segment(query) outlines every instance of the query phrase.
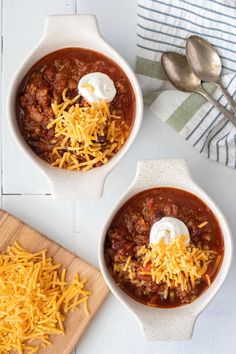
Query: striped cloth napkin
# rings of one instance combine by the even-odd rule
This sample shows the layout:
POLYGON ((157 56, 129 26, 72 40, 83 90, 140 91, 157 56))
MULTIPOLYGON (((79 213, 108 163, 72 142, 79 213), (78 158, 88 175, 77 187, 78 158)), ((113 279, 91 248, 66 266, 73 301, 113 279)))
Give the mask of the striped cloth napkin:
MULTIPOLYGON (((236 168, 236 128, 214 107, 198 94, 184 93, 174 89, 166 79, 160 64, 161 54, 166 51, 175 51, 179 53, 185 53, 185 42, 189 36, 195 34, 204 37, 217 49, 222 59, 223 67, 221 79, 231 95, 235 98, 236 94, 236 0, 231 0, 138 0, 138 22, 137 27, 138 45, 138 51, 136 63, 136 70, 143 90, 145 102, 160 119, 170 125, 195 147, 200 153, 206 157, 230 167, 236 168)), ((207 89, 220 103, 229 108, 228 104, 219 90, 212 84, 207 84, 207 89)))

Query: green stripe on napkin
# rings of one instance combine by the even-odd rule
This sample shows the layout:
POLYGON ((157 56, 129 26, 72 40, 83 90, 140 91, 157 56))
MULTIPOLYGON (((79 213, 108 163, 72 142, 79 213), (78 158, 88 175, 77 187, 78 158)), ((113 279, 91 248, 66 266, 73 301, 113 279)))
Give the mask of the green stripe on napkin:
MULTIPOLYGON (((205 102, 206 104, 206 99, 199 95, 200 94, 192 93, 177 109, 167 120, 167 124, 171 126, 176 130, 177 130, 179 133, 194 115, 202 106, 205 102)), ((213 83, 208 83, 204 85, 207 91, 212 95, 216 88, 216 87, 213 83)))
POLYGON ((143 97, 144 99, 144 103, 146 106, 150 106, 158 97, 162 92, 163 91, 158 90, 160 91, 154 91, 149 93, 143 97))
POLYGON ((167 80, 165 73, 164 73, 160 62, 147 59, 137 56, 136 59, 136 73, 139 74, 150 77, 155 78, 161 80, 167 80))
POLYGON ((180 132, 193 116, 197 111, 206 101, 203 97, 197 94, 193 93, 182 103, 172 115, 168 118, 167 123, 169 125, 179 132, 180 132))
MULTIPOLYGON (((176 110, 172 115, 168 118, 167 123, 169 125, 179 132, 183 129, 186 124, 187 124, 197 111, 201 108, 203 104, 207 102, 205 98, 196 93, 192 93, 176 110)), ((210 83, 206 83, 204 86, 211 96, 217 87, 214 84, 210 83)))

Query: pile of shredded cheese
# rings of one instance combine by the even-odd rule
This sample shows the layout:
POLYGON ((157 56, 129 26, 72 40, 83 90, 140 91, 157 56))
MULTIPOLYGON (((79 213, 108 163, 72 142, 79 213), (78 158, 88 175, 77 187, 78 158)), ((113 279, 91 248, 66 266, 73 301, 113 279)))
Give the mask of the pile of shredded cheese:
POLYGON ((143 267, 150 263, 150 271, 144 271, 141 273, 151 275, 153 281, 154 281, 158 284, 163 282, 167 284, 169 287, 173 285, 176 287, 181 286, 181 291, 188 291, 195 288, 195 284, 196 280, 201 278, 206 272, 208 267, 209 251, 203 250, 193 246, 185 244, 185 237, 176 237, 171 244, 165 243, 161 239, 158 244, 153 244, 147 249, 145 251, 143 267))
MULTIPOLYGON (((138 286, 143 285, 143 281, 137 280, 137 272, 143 275, 147 275, 151 276, 151 279, 158 284, 164 283, 169 287, 176 287, 180 286, 182 291, 190 291, 195 288, 196 281, 205 275, 208 286, 211 283, 209 275, 205 274, 207 271, 209 262, 216 256, 216 252, 214 251, 200 249, 192 245, 185 245, 185 236, 176 237, 172 244, 165 243, 162 239, 158 244, 151 244, 146 247, 145 245, 138 249, 136 256, 134 258, 128 257, 125 264, 114 263, 113 268, 115 272, 119 272, 119 277, 123 277, 127 279, 138 286), (140 257, 141 255, 142 261, 137 264, 135 258, 140 257)), ((217 256, 217 263, 219 264, 220 260, 217 256)))
POLYGON ((98 164, 105 164, 113 157, 115 153, 119 151, 127 139, 129 134, 129 127, 120 117, 109 111, 109 104, 103 101, 92 104, 87 103, 81 107, 77 102, 79 97, 78 95, 71 100, 66 97, 67 88, 62 93, 63 102, 59 104, 56 101, 52 103, 52 108, 56 118, 48 124, 47 129, 54 128, 56 138, 60 137, 60 144, 53 149, 53 161, 52 166, 56 166, 70 170, 77 170, 86 171, 94 167, 98 164))
POLYGON ((41 348, 51 344, 50 339, 51 334, 65 334, 63 322, 66 318, 65 314, 71 310, 79 310, 79 305, 83 303, 85 312, 88 316, 88 299, 91 293, 84 288, 87 279, 81 280, 77 273, 72 282, 68 284, 66 280, 66 269, 63 269, 59 275, 60 264, 53 264, 52 259, 47 257, 47 249, 33 254, 25 250, 16 241, 13 246, 8 248, 8 252, 0 255, 0 353, 3 354, 13 351, 18 351, 19 354, 30 354, 35 353, 41 348))

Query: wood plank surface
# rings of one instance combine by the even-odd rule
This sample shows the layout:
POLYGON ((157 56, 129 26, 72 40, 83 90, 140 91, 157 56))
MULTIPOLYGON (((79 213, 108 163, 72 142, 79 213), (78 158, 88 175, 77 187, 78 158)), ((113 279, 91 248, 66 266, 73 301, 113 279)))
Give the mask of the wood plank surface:
POLYGON ((55 242, 51 241, 51 240, 21 221, 10 215, 4 211, 0 209, 0 252, 4 252, 8 246, 12 245, 16 239, 22 247, 33 253, 46 248, 48 251, 47 255, 53 258, 53 263, 61 263, 62 267, 67 269, 67 280, 71 282, 76 272, 83 278, 87 278, 86 289, 92 292, 88 302, 90 315, 87 317, 83 310, 79 311, 69 312, 65 323, 66 336, 51 335, 52 346, 44 349, 40 349, 39 354, 70 354, 76 345, 91 320, 105 299, 108 293, 108 289, 99 270, 84 261, 55 242))

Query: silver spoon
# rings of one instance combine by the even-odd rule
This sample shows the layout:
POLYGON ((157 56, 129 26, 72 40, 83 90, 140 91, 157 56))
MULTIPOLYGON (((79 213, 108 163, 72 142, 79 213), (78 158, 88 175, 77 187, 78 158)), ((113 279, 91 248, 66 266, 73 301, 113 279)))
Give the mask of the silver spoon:
POLYGON ((232 122, 232 123, 236 128, 236 117, 211 96, 201 85, 201 81, 195 74, 188 63, 186 55, 179 54, 174 52, 166 52, 162 54, 161 61, 162 66, 165 73, 169 81, 178 89, 182 91, 189 92, 194 92, 199 94, 205 98, 209 101, 232 122))
POLYGON ((221 91, 229 103, 234 112, 236 113, 236 104, 232 97, 229 94, 226 89, 222 84, 220 80, 220 76, 222 65, 219 55, 213 46, 207 41, 201 37, 197 36, 190 36, 186 43, 186 53, 188 61, 194 72, 202 81, 209 81, 215 83, 216 85, 221 91))

